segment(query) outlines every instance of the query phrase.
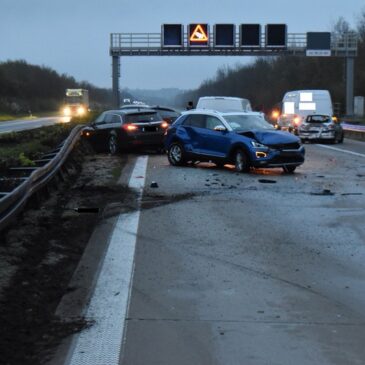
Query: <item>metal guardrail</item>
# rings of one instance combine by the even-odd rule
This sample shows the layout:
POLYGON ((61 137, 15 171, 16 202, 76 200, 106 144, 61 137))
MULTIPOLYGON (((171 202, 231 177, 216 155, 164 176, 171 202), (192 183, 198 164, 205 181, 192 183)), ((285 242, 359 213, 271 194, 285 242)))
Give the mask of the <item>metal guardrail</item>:
MULTIPOLYGON (((147 55, 226 55, 263 55, 282 54, 301 55, 305 54, 307 45, 307 37, 306 33, 287 33, 287 45, 286 49, 281 49, 265 48, 265 33, 261 33, 261 47, 249 49, 240 48, 239 32, 235 36, 235 46, 230 48, 214 47, 214 33, 210 32, 209 43, 207 47, 194 48, 188 47, 188 34, 184 32, 183 46, 174 48, 162 46, 162 33, 112 33, 110 36, 110 54, 114 56, 119 56, 126 55, 130 56, 147 55)), ((358 38, 355 32, 351 32, 340 36, 332 35, 331 46, 332 56, 349 57, 353 57, 357 56, 358 38)))
POLYGON ((365 132, 365 125, 351 124, 352 123, 343 122, 341 124, 344 130, 359 132, 365 132))
POLYGON ((56 150, 52 151, 53 157, 44 165, 30 170, 34 170, 28 177, 22 178, 23 182, 10 192, 0 193, 0 231, 2 230, 12 222, 23 208, 31 196, 37 191, 46 185, 57 173, 67 158, 80 137, 80 132, 83 126, 78 126, 73 129, 68 137, 56 150))

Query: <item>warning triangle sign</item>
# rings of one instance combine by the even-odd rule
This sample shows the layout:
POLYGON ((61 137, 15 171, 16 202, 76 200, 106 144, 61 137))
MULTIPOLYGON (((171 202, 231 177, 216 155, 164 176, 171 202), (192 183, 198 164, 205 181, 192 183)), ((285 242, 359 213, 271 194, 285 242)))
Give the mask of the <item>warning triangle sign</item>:
POLYGON ((204 31, 203 26, 199 24, 195 27, 195 28, 193 32, 191 33, 190 40, 192 42, 206 42, 208 41, 208 37, 206 31, 204 31))

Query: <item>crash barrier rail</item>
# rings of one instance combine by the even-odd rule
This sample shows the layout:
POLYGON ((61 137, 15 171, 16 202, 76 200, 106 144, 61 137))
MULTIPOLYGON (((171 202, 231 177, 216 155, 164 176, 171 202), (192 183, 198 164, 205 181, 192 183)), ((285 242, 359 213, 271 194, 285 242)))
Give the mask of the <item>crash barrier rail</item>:
POLYGON ((350 123, 343 122, 341 124, 345 133, 345 137, 348 138, 363 141, 365 141, 365 125, 352 124, 350 123))
POLYGON ((83 126, 80 125, 73 128, 68 138, 55 149, 44 155, 41 161, 46 163, 42 166, 36 167, 18 167, 10 168, 10 171, 32 171, 30 175, 26 177, 17 177, 13 179, 15 180, 19 179, 24 181, 21 184, 17 186, 10 192, 0 192, 0 231, 2 230, 12 222, 23 208, 31 196, 36 192, 43 187, 56 175, 78 141, 80 137, 83 126))
POLYGON ((352 124, 350 123, 344 122, 343 121, 342 126, 344 130, 360 132, 365 132, 365 125, 352 124))

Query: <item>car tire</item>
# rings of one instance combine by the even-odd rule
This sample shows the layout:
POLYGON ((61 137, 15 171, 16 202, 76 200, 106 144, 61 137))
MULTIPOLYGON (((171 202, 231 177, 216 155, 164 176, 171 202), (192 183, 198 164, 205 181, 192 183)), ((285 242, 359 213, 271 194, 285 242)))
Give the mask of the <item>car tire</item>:
POLYGON ((109 152, 111 155, 115 155, 119 152, 119 148, 117 136, 113 135, 112 134, 109 138, 108 144, 108 148, 109 152))
POLYGON ((284 173, 290 174, 294 173, 294 170, 295 172, 297 166, 283 166, 284 173))
POLYGON ((233 160, 235 167, 235 171, 238 172, 248 172, 250 167, 249 163, 249 159, 245 151, 241 149, 237 149, 239 150, 236 150, 233 156, 233 160))
POLYGON ((181 143, 175 142, 169 146, 167 153, 169 163, 174 166, 182 166, 186 164, 185 153, 184 149, 181 143))
POLYGON ((339 138, 338 143, 342 144, 344 141, 344 133, 342 133, 340 139, 339 138))

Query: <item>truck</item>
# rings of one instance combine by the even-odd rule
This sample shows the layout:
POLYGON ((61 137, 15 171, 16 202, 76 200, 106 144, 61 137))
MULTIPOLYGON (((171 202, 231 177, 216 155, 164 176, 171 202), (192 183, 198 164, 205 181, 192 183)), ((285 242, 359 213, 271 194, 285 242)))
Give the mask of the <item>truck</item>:
POLYGON ((328 90, 295 90, 286 92, 282 101, 282 113, 277 120, 277 129, 293 131, 296 135, 299 128, 308 115, 319 114, 335 118, 333 114, 333 108, 331 96, 328 90))
POLYGON ((89 110, 89 94, 88 90, 84 89, 66 89, 66 93, 65 104, 63 108, 63 112, 64 116, 70 117, 75 116, 81 116, 86 115, 89 110))

